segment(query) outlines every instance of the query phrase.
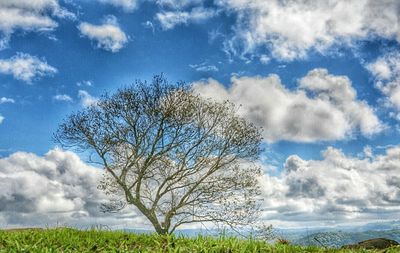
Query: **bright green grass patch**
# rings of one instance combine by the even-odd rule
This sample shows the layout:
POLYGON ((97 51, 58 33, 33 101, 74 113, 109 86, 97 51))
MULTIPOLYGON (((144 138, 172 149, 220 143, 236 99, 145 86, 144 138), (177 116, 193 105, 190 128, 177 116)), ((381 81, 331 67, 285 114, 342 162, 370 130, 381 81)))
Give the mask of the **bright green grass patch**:
MULTIPOLYGON (((363 250, 346 250, 328 249, 313 247, 305 247, 285 245, 271 245, 262 241, 254 240, 246 240, 229 237, 222 237, 218 238, 210 237, 185 238, 185 237, 136 234, 112 231, 102 231, 92 230, 84 231, 67 228, 59 228, 55 229, 35 230, 5 231, 0 231, 0 252, 75 252, 182 252, 224 252, 228 253, 239 252, 280 252, 284 253, 301 252, 374 252, 363 250)), ((400 252, 400 248, 394 248, 385 252, 400 252)))

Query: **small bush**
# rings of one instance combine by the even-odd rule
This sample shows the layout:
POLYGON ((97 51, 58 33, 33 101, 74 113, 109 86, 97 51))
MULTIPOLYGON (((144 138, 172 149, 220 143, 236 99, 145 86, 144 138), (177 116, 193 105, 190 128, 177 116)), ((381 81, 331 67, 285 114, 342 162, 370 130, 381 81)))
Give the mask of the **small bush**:
POLYGON ((282 238, 278 238, 276 242, 277 244, 286 245, 290 245, 291 244, 289 240, 282 238))

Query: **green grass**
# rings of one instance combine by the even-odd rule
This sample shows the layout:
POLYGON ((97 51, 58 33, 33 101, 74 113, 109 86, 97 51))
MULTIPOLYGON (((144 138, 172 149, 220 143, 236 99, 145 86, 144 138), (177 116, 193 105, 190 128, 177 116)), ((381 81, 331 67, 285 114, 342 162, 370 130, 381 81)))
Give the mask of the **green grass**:
MULTIPOLYGON (((112 231, 104 231, 90 230, 84 231, 67 228, 58 228, 56 229, 32 230, 0 231, 0 252, 39 252, 43 253, 50 252, 172 252, 224 252, 228 253, 239 252, 280 252, 284 253, 301 252, 374 252, 363 250, 347 250, 327 249, 315 247, 305 247, 285 245, 271 245, 262 241, 252 240, 246 240, 229 237, 222 237, 218 238, 206 237, 189 238, 172 236, 165 236, 138 234, 134 234, 112 231)), ((394 248, 385 252, 400 252, 400 248, 394 248)))

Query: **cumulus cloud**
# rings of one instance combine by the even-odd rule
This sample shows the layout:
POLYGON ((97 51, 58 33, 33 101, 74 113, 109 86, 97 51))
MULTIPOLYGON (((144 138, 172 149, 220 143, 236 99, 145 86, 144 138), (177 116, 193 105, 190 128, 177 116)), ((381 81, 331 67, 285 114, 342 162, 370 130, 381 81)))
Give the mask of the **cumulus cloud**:
POLYGON ((88 91, 83 90, 79 90, 78 93, 78 97, 80 98, 80 102, 82 106, 86 107, 94 105, 98 102, 98 98, 94 97, 87 92, 88 91))
POLYGON ((31 84, 33 80, 39 79, 45 76, 51 76, 57 73, 57 69, 51 66, 47 63, 45 59, 39 59, 38 57, 23 53, 17 53, 16 55, 8 59, 0 59, 0 73, 13 75, 15 79, 23 81, 29 84, 31 84))
POLYGON ((15 100, 11 98, 3 97, 1 97, 0 100, 0 104, 9 103, 15 103, 15 100))
POLYGON ((314 94, 314 98, 331 102, 334 106, 345 114, 345 117, 351 127, 355 127, 356 126, 360 128, 362 134, 369 136, 377 133, 381 131, 383 127, 374 113, 373 109, 364 101, 357 100, 357 95, 355 90, 352 86, 349 78, 345 76, 338 76, 330 75, 326 69, 315 69, 311 71, 304 77, 300 81, 300 88, 304 89, 307 92, 314 94))
POLYGON ((105 20, 102 25, 94 25, 86 22, 82 22, 78 27, 82 35, 89 38, 97 43, 97 47, 109 51, 114 52, 118 52, 126 45, 128 41, 128 37, 124 32, 119 26, 114 16, 108 16, 105 20))
POLYGON ((101 194, 96 187, 101 175, 101 171, 82 162, 75 154, 56 149, 49 151, 43 158, 30 153, 18 152, 6 158, 0 159, 0 193, 0 214, 12 223, 25 215, 32 215, 45 213, 49 215, 53 214, 58 218, 72 218, 76 215, 81 214, 88 216, 97 213, 97 202, 102 199, 101 194))
POLYGON ((114 6, 123 8, 123 10, 128 11, 128 12, 134 10, 137 6, 137 0, 98 0, 102 3, 104 3, 114 5, 114 6))
POLYGON ((75 18, 75 15, 66 9, 61 7, 58 0, 21 0, 17 1, 9 0, 0 1, 0 32, 2 32, 4 36, 0 47, 5 47, 11 34, 16 30, 31 31, 50 31, 55 29, 58 25, 54 18, 75 18))
POLYGON ((298 89, 292 91, 285 88, 278 76, 273 74, 266 77, 232 77, 230 87, 226 88, 221 84, 212 79, 194 83, 194 91, 206 97, 210 97, 217 100, 229 100, 237 105, 242 105, 239 109, 240 114, 255 124, 264 128, 264 138, 269 142, 284 140, 300 142, 309 142, 344 139, 350 137, 354 132, 359 131, 366 136, 370 136, 383 130, 384 126, 375 114, 373 109, 365 102, 357 99, 356 92, 352 86, 351 81, 345 76, 330 75, 326 69, 314 69, 299 81, 298 89))
POLYGON ((387 39, 394 39, 400 42, 400 27, 398 11, 400 7, 400 2, 396 0, 379 1, 369 0, 361 1, 357 0, 345 1, 336 0, 330 1, 308 1, 298 0, 286 1, 274 0, 270 1, 258 0, 249 1, 239 0, 220 0, 216 2, 222 8, 237 15, 234 37, 225 43, 225 47, 231 54, 241 54, 252 53, 259 48, 268 48, 273 57, 283 60, 291 60, 306 57, 309 50, 315 50, 323 53, 331 47, 337 45, 352 45, 353 41, 369 39, 373 37, 379 37, 387 39))
POLYGON ((100 213, 99 205, 108 198, 96 188, 102 175, 102 170, 85 164, 76 154, 58 149, 53 149, 42 157, 31 153, 21 152, 14 153, 8 157, 0 159, 0 224, 3 220, 2 226, 52 226, 58 224, 75 225, 81 227, 96 223, 114 225, 126 223, 133 226, 140 224, 141 219, 132 220, 136 213, 130 209, 117 215, 100 213), (129 214, 130 218, 125 218, 129 214))
MULTIPOLYGON (((400 187, 400 146, 388 148, 383 154, 378 155, 368 151, 363 158, 345 155, 341 150, 330 147, 323 151, 321 160, 306 160, 296 155, 288 156, 282 172, 274 176, 265 173, 260 179, 264 201, 263 214, 266 220, 275 224, 297 226, 318 226, 352 222, 369 221, 376 219, 399 219, 400 187)), ((1 227, 24 226, 51 226, 59 224, 83 227, 93 224, 106 224, 110 226, 131 227, 149 227, 149 223, 139 216, 136 209, 127 209, 118 214, 101 213, 98 206, 108 198, 96 188, 102 174, 102 170, 86 164, 74 153, 57 149, 53 149, 43 156, 22 152, 18 152, 0 160, 0 223, 1 227)))
MULTIPOLYGON (((388 99, 389 104, 395 108, 397 112, 400 112, 400 53, 396 51, 391 51, 381 56, 373 62, 366 65, 367 69, 372 73, 376 81, 375 85, 388 99)), ((396 117, 400 120, 400 115, 396 117)))
POLYGON ((69 95, 65 94, 58 94, 54 96, 53 95, 53 100, 67 102, 72 102, 73 100, 69 95))
POLYGON ((320 226, 341 223, 369 221, 376 219, 399 219, 400 187, 400 146, 387 149, 385 153, 380 155, 368 154, 361 158, 345 155, 341 150, 330 147, 323 151, 321 160, 305 160, 296 155, 289 156, 285 162, 284 168, 280 175, 276 176, 265 174, 261 180, 265 203, 264 218, 271 221, 289 224, 303 224, 307 226, 320 226))
POLYGON ((268 55, 262 54, 259 59, 262 64, 268 64, 270 61, 271 60, 270 57, 266 56, 268 55))
POLYGON ((121 7, 122 8, 126 11, 130 11, 134 10, 137 6, 137 0, 98 0, 102 3, 105 3, 113 5, 117 7, 121 7))
POLYGON ((2 124, 5 118, 0 114, 0 124, 2 124))
POLYGON ((178 10, 172 11, 164 11, 156 14, 156 18, 160 23, 163 29, 166 30, 172 29, 178 25, 186 25, 190 23, 198 23, 206 20, 212 17, 216 14, 215 10, 201 7, 196 7, 189 11, 182 11, 178 10))

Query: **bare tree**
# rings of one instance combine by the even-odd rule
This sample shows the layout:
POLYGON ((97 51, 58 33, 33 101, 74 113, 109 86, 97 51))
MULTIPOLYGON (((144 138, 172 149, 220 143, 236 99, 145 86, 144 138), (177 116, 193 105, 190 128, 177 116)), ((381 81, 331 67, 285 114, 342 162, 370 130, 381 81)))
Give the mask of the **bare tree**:
POLYGON ((257 179, 261 172, 259 167, 255 165, 260 152, 261 130, 235 114, 237 108, 229 102, 218 103, 193 93, 190 87, 184 84, 171 84, 162 76, 155 76, 151 83, 137 81, 134 85, 119 90, 113 95, 104 95, 98 103, 68 117, 60 126, 54 137, 62 146, 78 148, 85 151, 92 151, 105 169, 105 175, 99 187, 114 197, 112 201, 103 207, 109 211, 119 210, 128 205, 134 205, 151 223, 159 234, 172 233, 180 225, 198 222, 213 222, 227 224, 232 227, 242 226, 252 224, 259 213, 258 196, 260 192, 257 179))

